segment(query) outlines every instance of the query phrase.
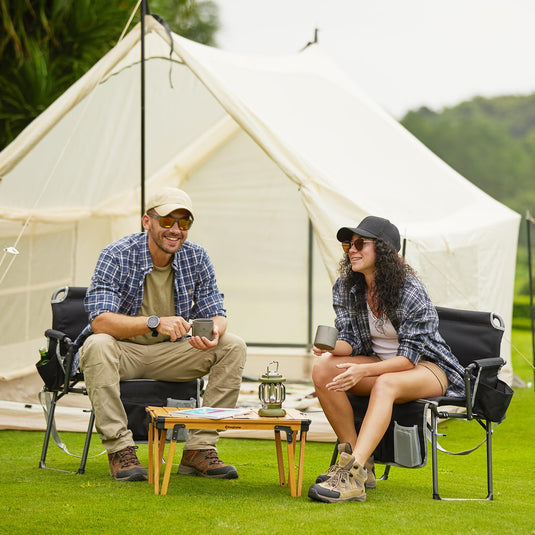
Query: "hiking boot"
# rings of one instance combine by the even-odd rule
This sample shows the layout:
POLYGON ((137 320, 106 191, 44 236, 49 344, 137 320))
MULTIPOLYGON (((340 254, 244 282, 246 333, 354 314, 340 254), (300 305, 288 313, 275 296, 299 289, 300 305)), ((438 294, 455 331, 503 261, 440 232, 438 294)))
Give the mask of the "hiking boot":
POLYGON ((366 461, 365 468, 367 472, 367 477, 365 485, 365 489, 376 489, 377 483, 375 472, 374 457, 372 456, 366 461))
POLYGON ((189 475, 195 475, 203 477, 214 478, 234 479, 238 477, 238 472, 234 466, 225 464, 220 460, 215 449, 209 449, 205 450, 184 450, 183 455, 178 470, 178 474, 189 475))
POLYGON ((146 469, 140 463, 136 454, 137 446, 131 446, 114 453, 108 454, 110 473, 112 477, 119 481, 146 481, 148 478, 146 469))
POLYGON ((327 480, 322 483, 312 485, 309 490, 308 495, 311 499, 328 503, 335 503, 351 501, 366 501, 366 495, 365 484, 367 477, 367 472, 365 468, 358 465, 352 455, 342 452, 339 461, 339 469, 327 480))
MULTIPOLYGON (((366 489, 376 489, 376 485, 377 486, 374 468, 374 459, 372 455, 366 463, 365 466, 368 474, 365 486, 366 489)), ((321 483, 329 479, 340 467, 338 463, 333 465, 325 472, 317 476, 316 481, 317 484, 321 483)), ((339 455, 343 452, 350 454, 352 453, 352 449, 350 443, 339 443, 338 446, 338 451, 339 455)))
MULTIPOLYGON (((338 463, 336 463, 328 468, 328 470, 317 476, 316 481, 317 484, 321 483, 329 479, 333 475, 335 474, 340 467, 338 463)), ((339 443, 337 447, 339 456, 342 453, 352 454, 352 448, 350 443, 339 443)))

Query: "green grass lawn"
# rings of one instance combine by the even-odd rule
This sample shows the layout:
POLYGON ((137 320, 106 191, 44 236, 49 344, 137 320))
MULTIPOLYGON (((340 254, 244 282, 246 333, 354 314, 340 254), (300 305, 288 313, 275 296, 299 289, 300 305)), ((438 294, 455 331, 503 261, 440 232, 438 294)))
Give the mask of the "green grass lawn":
MULTIPOLYGON (((0 431, 0 481, 2 492, 0 503, 0 533, 18 534, 53 533, 159 534, 208 533, 287 534, 359 533, 462 534, 535 534, 535 464, 533 460, 535 437, 535 396, 533 388, 516 389, 506 420, 494 431, 494 501, 437 501, 432 499, 431 463, 421 469, 392 468, 389 481, 378 481, 377 489, 369 492, 365 503, 325 504, 314 502, 307 498, 307 488, 329 463, 333 445, 325 443, 306 443, 303 497, 292 498, 287 487, 279 487, 275 446, 272 440, 220 439, 219 454, 225 461, 237 465, 240 479, 227 481, 180 476, 173 469, 167 496, 155 496, 149 483, 119 483, 109 477, 106 455, 89 459, 85 475, 38 469, 43 432, 0 431)), ((486 493, 485 452, 480 450, 468 456, 450 456, 439 453, 439 482, 441 495, 445 497, 484 497, 486 493)), ((477 423, 449 421, 441 424, 441 431, 447 435, 440 442, 448 449, 465 449, 482 440, 482 431, 477 423)), ((47 464, 76 471, 79 462, 51 444, 47 464)), ((533 371, 529 362, 512 354, 515 373, 525 381, 532 380, 533 371)), ((82 450, 84 436, 80 433, 65 433, 61 435, 71 450, 82 450)), ((515 333, 515 343, 526 355, 530 355, 531 341, 526 330, 526 335, 515 333)), ((148 447, 140 444, 139 457, 147 465, 148 447)), ((96 435, 92 446, 93 454, 101 451, 96 435)), ((180 461, 180 448, 176 449, 175 464, 180 461)))

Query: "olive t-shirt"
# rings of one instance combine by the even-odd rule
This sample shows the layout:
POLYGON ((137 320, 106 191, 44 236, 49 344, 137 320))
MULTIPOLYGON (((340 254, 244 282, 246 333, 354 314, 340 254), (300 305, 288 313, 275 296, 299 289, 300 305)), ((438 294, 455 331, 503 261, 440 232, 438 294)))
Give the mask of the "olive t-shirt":
MULTIPOLYGON (((162 267, 154 266, 152 272, 145 277, 143 297, 142 305, 138 314, 140 316, 146 316, 155 315, 160 317, 171 316, 175 315, 174 299, 173 280, 174 274, 170 263, 168 266, 162 267)), ((156 337, 152 336, 152 330, 147 333, 130 338, 128 340, 135 343, 144 344, 152 344, 170 340, 169 336, 160 334, 156 337)))

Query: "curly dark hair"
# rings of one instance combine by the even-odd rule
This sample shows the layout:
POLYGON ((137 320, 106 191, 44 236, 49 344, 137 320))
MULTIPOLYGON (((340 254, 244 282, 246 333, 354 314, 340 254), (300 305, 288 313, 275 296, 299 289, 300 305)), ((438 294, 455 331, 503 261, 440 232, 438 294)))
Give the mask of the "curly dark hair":
MULTIPOLYGON (((377 300, 378 312, 380 316, 384 314, 390 318, 394 313, 399 303, 400 294, 408 274, 415 275, 414 271, 399 255, 395 248, 387 242, 381 239, 374 239, 376 256, 375 265, 375 296, 377 300)), ((353 271, 349 260, 349 256, 346 252, 339 263, 339 273, 342 278, 344 289, 349 292, 352 286, 357 285, 358 290, 363 291, 366 287, 365 279, 363 274, 353 271)))

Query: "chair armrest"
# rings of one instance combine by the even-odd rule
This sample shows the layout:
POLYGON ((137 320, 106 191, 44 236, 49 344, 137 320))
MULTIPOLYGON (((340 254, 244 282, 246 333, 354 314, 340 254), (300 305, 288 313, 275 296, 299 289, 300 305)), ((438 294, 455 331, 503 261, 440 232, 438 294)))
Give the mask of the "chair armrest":
POLYGON ((491 358, 487 358, 474 360, 466 369, 470 368, 473 370, 476 368, 490 368, 495 367, 499 370, 506 362, 500 357, 493 357, 491 358))
POLYGON ((44 334, 47 338, 51 338, 57 341, 62 342, 66 342, 69 346, 73 344, 73 343, 70 339, 66 333, 53 329, 47 329, 44 334))

